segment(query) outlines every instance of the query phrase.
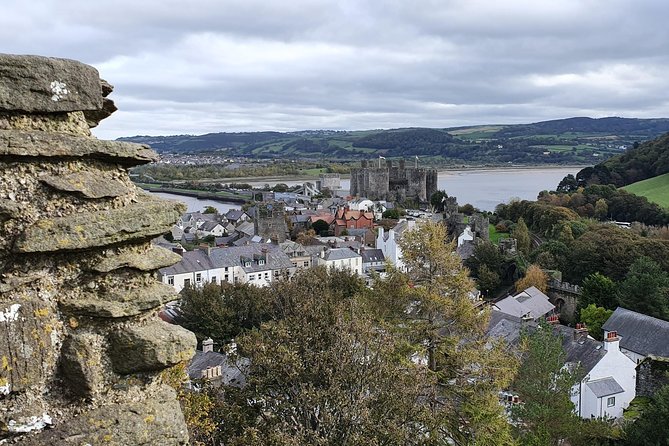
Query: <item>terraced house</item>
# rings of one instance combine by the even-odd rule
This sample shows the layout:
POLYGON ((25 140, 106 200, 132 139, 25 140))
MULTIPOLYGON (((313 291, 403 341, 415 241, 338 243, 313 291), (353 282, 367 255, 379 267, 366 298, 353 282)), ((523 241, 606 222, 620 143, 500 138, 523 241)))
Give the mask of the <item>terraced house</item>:
POLYGON ((275 280, 291 278, 296 270, 290 258, 276 245, 268 244, 252 244, 225 248, 211 248, 184 252, 180 262, 170 267, 159 269, 159 277, 161 281, 174 287, 178 292, 188 286, 201 286, 207 283, 248 283, 258 286, 266 286, 275 280))

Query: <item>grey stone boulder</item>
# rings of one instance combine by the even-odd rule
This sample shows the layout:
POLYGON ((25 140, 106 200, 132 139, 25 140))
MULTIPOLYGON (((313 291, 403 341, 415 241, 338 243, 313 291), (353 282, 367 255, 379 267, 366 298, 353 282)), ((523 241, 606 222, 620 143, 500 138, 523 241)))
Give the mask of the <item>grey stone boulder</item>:
POLYGON ((116 141, 108 141, 98 140, 92 137, 80 136, 38 131, 0 130, 0 156, 23 157, 44 157, 48 158, 69 157, 87 157, 116 162, 129 166, 145 164, 159 160, 157 154, 146 145, 116 141))
POLYGON ((86 410, 77 416, 61 419, 53 417, 54 428, 32 435, 27 435, 19 440, 19 444, 27 446, 50 445, 79 446, 83 445, 98 446, 173 446, 189 444, 187 427, 174 391, 170 388, 163 386, 157 394, 142 401, 131 401, 108 405, 90 410, 86 410))
POLYGON ((107 273, 122 268, 130 268, 142 271, 152 271, 175 264, 181 260, 181 256, 167 249, 151 244, 147 247, 139 246, 131 246, 115 249, 110 249, 95 263, 91 266, 91 270, 103 273, 107 273))
POLYGON ((63 380, 73 394, 84 397, 91 397, 99 390, 102 384, 103 369, 102 367, 101 346, 104 339, 102 336, 92 333, 77 333, 75 332, 64 341, 61 353, 60 364, 63 380))
POLYGON ((143 288, 124 290, 116 290, 101 294, 87 293, 71 299, 65 299, 60 302, 60 308, 64 313, 103 318, 120 318, 134 316, 156 308, 166 303, 176 300, 178 297, 174 288, 168 285, 157 282, 152 285, 143 288))
POLYGON ((0 111, 37 113, 41 112, 48 113, 93 110, 98 110, 102 108, 102 86, 98 72, 95 68, 74 60, 34 56, 0 54, 0 111))
POLYGON ((193 333, 177 325, 172 325, 157 319, 145 325, 136 325, 114 331, 109 338, 109 355, 112 361, 113 367, 116 372, 122 374, 157 371, 191 359, 194 354, 197 341, 193 333))
POLYGON ((57 190, 68 192, 75 192, 84 197, 94 199, 109 197, 116 197, 125 195, 131 192, 130 188, 107 172, 92 170, 86 170, 63 175, 46 175, 39 178, 42 182, 57 190))
POLYGON ((84 212, 63 217, 47 218, 38 221, 19 236, 13 247, 13 251, 19 253, 42 252, 50 252, 68 250, 79 250, 135 240, 145 240, 167 232, 178 218, 185 210, 185 205, 177 202, 158 200, 143 195, 142 201, 117 209, 94 212, 84 212))

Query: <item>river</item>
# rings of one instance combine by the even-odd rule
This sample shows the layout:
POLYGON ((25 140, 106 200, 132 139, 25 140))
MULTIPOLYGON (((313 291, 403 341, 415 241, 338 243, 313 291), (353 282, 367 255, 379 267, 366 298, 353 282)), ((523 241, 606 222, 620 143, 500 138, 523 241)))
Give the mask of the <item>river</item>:
MULTIPOLYGON (((482 210, 493 211, 497 204, 507 202, 513 198, 533 200, 537 198, 538 193, 543 190, 554 190, 562 178, 569 174, 575 174, 583 167, 539 168, 478 169, 460 170, 443 170, 438 172, 438 189, 443 190, 450 196, 456 196, 460 205, 468 203, 482 210)), ((206 206, 213 206, 223 213, 230 209, 240 209, 239 205, 176 195, 167 193, 155 193, 163 198, 180 200, 187 204, 189 212, 200 211, 206 206)), ((257 187, 261 187, 267 184, 283 183, 290 186, 313 180, 272 178, 254 181, 243 181, 257 187)), ((347 191, 350 187, 350 180, 342 179, 341 184, 342 188, 347 191)))

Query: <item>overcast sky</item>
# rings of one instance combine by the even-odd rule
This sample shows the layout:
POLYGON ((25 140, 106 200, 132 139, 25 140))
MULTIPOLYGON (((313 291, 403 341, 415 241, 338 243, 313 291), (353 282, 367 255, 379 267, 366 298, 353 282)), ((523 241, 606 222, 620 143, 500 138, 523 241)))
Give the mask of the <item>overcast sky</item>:
POLYGON ((78 59, 94 66, 116 88, 111 97, 120 109, 94 131, 102 138, 137 135, 197 134, 221 131, 388 128, 414 126, 437 127, 499 123, 520 123, 576 116, 669 117, 669 2, 665 0, 251 0, 60 0, 3 0, 0 16, 0 51, 78 59))

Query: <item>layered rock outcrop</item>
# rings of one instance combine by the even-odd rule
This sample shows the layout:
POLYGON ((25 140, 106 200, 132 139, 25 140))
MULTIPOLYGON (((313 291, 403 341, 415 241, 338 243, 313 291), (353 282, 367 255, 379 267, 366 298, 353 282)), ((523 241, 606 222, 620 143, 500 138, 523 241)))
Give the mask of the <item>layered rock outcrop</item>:
POLYGON ((185 209, 181 204, 154 199, 134 186, 128 177, 127 168, 155 160, 157 155, 144 145, 96 140, 89 129, 116 109, 112 101, 106 98, 113 88, 93 68, 75 61, 33 56, 0 55, 0 443, 34 445, 52 444, 75 445, 175 445, 188 443, 186 426, 174 391, 162 382, 163 371, 193 356, 196 341, 193 333, 158 320, 155 309, 177 297, 172 289, 154 280, 154 271, 179 261, 179 256, 150 244, 150 239, 167 231, 185 209))

